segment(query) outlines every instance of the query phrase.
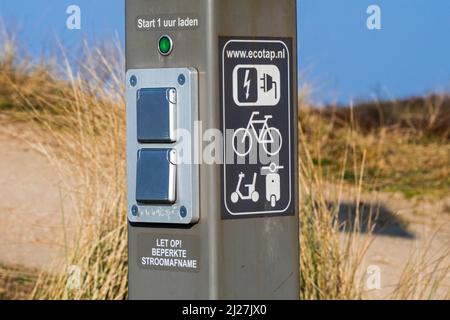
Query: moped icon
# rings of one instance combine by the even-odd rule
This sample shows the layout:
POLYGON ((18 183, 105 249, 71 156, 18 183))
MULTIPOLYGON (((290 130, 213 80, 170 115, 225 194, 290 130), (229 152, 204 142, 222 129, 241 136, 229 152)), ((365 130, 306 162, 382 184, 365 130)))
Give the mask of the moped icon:
POLYGON ((269 201, 272 207, 275 207, 277 201, 279 201, 281 196, 280 183, 280 176, 278 172, 279 170, 284 169, 284 166, 279 166, 272 162, 269 166, 261 168, 261 175, 266 176, 266 200, 269 201))
POLYGON ((250 200, 250 198, 253 202, 257 202, 259 199, 259 193, 255 190, 257 175, 257 173, 254 173, 253 178, 253 180, 251 184, 246 184, 243 186, 247 188, 248 193, 247 195, 243 195, 241 191, 240 192, 242 181, 245 177, 245 174, 241 172, 238 177, 239 177, 238 184, 237 183, 236 191, 231 194, 231 202, 236 203, 240 200, 250 200))

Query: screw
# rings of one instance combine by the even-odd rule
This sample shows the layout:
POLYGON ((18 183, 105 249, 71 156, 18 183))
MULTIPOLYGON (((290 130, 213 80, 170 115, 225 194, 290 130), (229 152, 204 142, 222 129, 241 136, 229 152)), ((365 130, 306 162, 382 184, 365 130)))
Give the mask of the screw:
POLYGON ((130 78, 130 84, 133 88, 134 87, 137 85, 137 77, 134 75, 133 74, 130 78))
POLYGON ((187 211, 186 207, 182 206, 180 209, 180 215, 183 219, 184 218, 187 216, 187 211))
POLYGON ((131 211, 131 212, 133 216, 137 216, 139 212, 139 210, 137 206, 135 205, 133 205, 131 211))
POLYGON ((180 74, 178 77, 178 83, 182 86, 185 84, 186 80, 185 76, 183 75, 185 74, 180 74))

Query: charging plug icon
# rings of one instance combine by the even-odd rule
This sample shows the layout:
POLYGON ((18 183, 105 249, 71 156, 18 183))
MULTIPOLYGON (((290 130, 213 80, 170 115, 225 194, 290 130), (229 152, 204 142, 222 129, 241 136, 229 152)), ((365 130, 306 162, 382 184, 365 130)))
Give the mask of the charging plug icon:
POLYGON ((278 83, 275 81, 274 81, 272 76, 266 73, 265 73, 261 79, 262 83, 261 90, 262 88, 265 93, 269 92, 273 89, 275 90, 274 95, 275 100, 279 99, 278 98, 278 83))

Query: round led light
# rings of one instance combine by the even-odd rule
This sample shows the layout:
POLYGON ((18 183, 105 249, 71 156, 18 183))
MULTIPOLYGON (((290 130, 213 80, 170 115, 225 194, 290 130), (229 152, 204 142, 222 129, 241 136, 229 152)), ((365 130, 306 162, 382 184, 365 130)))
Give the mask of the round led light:
POLYGON ((167 35, 163 35, 159 40, 158 47, 159 53, 164 56, 165 56, 169 55, 172 51, 173 47, 173 43, 172 39, 168 36, 167 35))

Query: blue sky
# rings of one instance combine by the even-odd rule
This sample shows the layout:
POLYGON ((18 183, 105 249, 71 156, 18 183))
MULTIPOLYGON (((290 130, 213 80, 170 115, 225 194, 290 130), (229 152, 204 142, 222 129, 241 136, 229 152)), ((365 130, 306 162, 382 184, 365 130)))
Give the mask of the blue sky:
MULTIPOLYGON (((307 83, 312 89, 312 99, 318 103, 339 101, 344 103, 352 99, 389 98, 423 94, 432 91, 450 91, 450 0, 299 0, 298 10, 300 75, 301 84, 307 83), (381 7, 382 29, 369 31, 366 26, 367 7, 373 3, 381 7)), ((117 36, 123 41, 124 35, 124 0, 0 0, 0 15, 8 26, 20 31, 21 44, 35 55, 54 49, 56 36, 67 46, 77 46, 84 37, 93 40, 102 40, 117 36), (67 17, 66 8, 71 4, 79 5, 82 10, 82 29, 78 31, 68 31, 65 25, 67 17)))

